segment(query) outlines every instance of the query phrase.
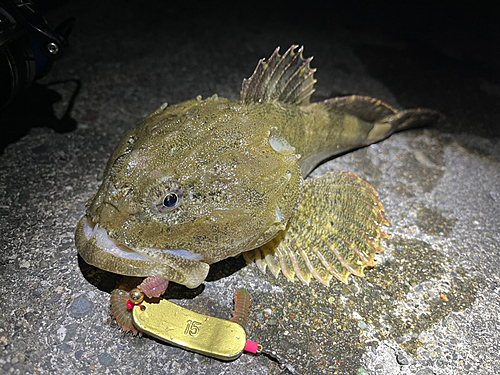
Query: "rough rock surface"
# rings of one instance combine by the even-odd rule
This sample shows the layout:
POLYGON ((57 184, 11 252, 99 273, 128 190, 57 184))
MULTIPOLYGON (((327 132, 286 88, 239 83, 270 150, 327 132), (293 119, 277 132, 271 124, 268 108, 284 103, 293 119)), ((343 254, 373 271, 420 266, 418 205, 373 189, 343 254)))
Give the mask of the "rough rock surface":
MULTIPOLYGON (((0 120, 11 142, 0 157, 0 226, 1 230, 0 307, 0 373, 69 374, 80 373, 147 374, 490 374, 498 372, 500 364, 500 288, 498 272, 500 261, 500 87, 495 58, 473 40, 461 40, 459 16, 449 22, 458 27, 457 36, 437 23, 436 30, 419 29, 410 15, 399 20, 380 11, 373 13, 351 9, 335 12, 333 8, 301 10, 297 2, 282 13, 276 2, 273 9, 240 6, 229 10, 230 2, 171 8, 170 2, 158 3, 71 1, 46 13, 50 21, 76 15, 77 23, 70 40, 71 50, 30 92, 29 97, 3 114, 0 120), (261 274, 254 265, 243 267, 236 261, 218 265, 204 286, 192 292, 174 287, 171 294, 179 304, 193 303, 218 316, 229 318, 234 290, 247 287, 253 299, 249 320, 249 337, 263 344, 267 355, 245 355, 228 364, 167 345, 148 337, 138 338, 121 333, 109 316, 109 293, 118 278, 89 266, 78 258, 73 239, 76 222, 83 213, 86 200, 97 190, 106 161, 120 138, 134 123, 166 101, 174 104, 202 94, 238 98, 242 78, 250 76, 259 58, 268 56, 278 44, 285 48, 294 43, 306 45, 306 55, 316 55, 312 65, 318 69, 315 99, 354 93, 377 97, 398 108, 423 107, 437 109, 446 115, 446 121, 432 128, 409 131, 329 161, 312 173, 314 177, 336 169, 357 173, 376 187, 391 224, 385 252, 378 257, 378 266, 366 272, 365 279, 351 278, 348 285, 336 283, 327 288, 314 281, 309 287, 261 274), (387 25, 390 20, 400 27, 394 31, 387 25)), ((481 30, 498 27, 484 19, 481 30)), ((431 21, 442 13, 432 13, 431 21)))

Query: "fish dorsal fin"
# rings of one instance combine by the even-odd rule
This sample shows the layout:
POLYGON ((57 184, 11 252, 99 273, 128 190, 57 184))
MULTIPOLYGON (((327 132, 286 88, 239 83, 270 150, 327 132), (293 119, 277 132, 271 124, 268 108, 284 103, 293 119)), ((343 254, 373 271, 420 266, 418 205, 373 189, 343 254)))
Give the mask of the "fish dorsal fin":
POLYGON ((338 97, 325 100, 322 104, 330 111, 344 113, 357 117, 364 121, 373 123, 381 120, 389 116, 397 114, 397 111, 393 108, 380 100, 366 96, 354 95, 350 96, 338 97))
POLYGON ((289 221, 286 229, 268 243, 259 248, 243 254, 248 262, 254 261, 263 272, 268 267, 276 278, 281 271, 289 281, 294 281, 295 276, 304 283, 308 284, 313 277, 321 283, 328 285, 332 277, 346 283, 349 275, 363 276, 363 269, 368 266, 375 266, 374 254, 382 250, 380 240, 387 237, 381 227, 388 224, 383 215, 383 208, 373 187, 354 174, 345 172, 327 174, 319 178, 310 179, 305 182, 300 202, 295 215, 289 221))
POLYGON ((411 128, 431 125, 442 120, 444 116, 437 111, 423 108, 417 108, 398 111, 386 103, 380 100, 366 96, 352 95, 351 96, 339 97, 328 99, 318 104, 326 109, 330 112, 334 112, 351 115, 369 123, 388 124, 390 129, 386 136, 394 132, 411 128))
POLYGON ((300 47, 296 52, 298 45, 292 45, 283 56, 279 56, 279 46, 274 52, 268 60, 261 59, 251 77, 243 80, 242 89, 240 95, 240 101, 247 103, 254 102, 262 102, 275 101, 292 104, 303 105, 309 104, 310 97, 314 91, 314 85, 316 81, 313 76, 316 69, 311 69, 310 64, 312 57, 304 59, 302 55, 304 47, 300 47))

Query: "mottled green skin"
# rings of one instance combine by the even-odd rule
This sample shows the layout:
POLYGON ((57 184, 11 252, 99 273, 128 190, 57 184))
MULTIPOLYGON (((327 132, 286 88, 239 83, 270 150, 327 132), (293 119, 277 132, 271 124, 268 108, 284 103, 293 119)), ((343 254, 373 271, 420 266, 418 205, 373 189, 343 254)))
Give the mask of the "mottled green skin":
MULTIPOLYGON (((363 146, 376 142, 386 137, 396 130, 396 126, 380 122, 368 122, 357 116, 352 115, 347 112, 334 108, 330 105, 331 100, 304 106, 269 104, 261 108, 261 116, 266 117, 271 121, 278 120, 280 133, 296 150, 301 156, 298 162, 304 178, 321 162, 330 157, 363 146), (276 111, 270 108, 275 107, 276 111)), ((378 108, 384 112, 388 109, 380 103, 375 105, 373 112, 377 112, 378 108)), ((358 99, 353 96, 352 100, 358 99)))
POLYGON ((79 223, 76 235, 76 243, 79 253, 87 262, 105 270, 131 276, 158 276, 192 287, 199 285, 205 278, 210 264, 258 247, 273 239, 293 215, 298 204, 304 177, 324 158, 380 139, 388 135, 387 126, 365 122, 342 111, 332 110, 327 102, 302 106, 271 101, 263 103, 245 103, 215 97, 205 100, 199 99, 160 109, 147 117, 125 135, 109 160, 100 189, 87 204, 87 215, 79 223), (133 260, 120 258, 103 251, 96 246, 94 239, 86 240, 82 229, 87 216, 107 230, 109 237, 133 250, 149 260, 133 260), (182 193, 182 198, 178 207, 168 212, 161 212, 157 209, 170 189, 182 193), (187 250, 201 257, 201 261, 167 253, 164 250, 187 250), (373 129, 382 126, 383 134, 373 129))
MULTIPOLYGON (((110 236, 132 247, 187 249, 202 255, 205 262, 212 263, 255 247, 275 236, 277 231, 269 230, 275 222, 275 213, 279 205, 286 218, 291 216, 297 203, 300 187, 300 173, 294 155, 281 155, 269 146, 270 124, 281 126, 285 119, 277 105, 266 105, 269 115, 265 116, 262 106, 246 106, 223 99, 201 101, 189 101, 166 109, 147 118, 125 136, 113 154, 105 172, 105 176, 111 176, 109 183, 120 190, 124 187, 133 187, 126 200, 117 199, 116 204, 123 213, 119 214, 110 206, 98 207, 92 203, 88 212, 106 228, 110 236), (164 185, 172 180, 182 186, 184 199, 177 210, 160 215, 151 205, 156 200, 163 200, 165 193, 164 185), (137 139, 129 152, 129 140, 133 137, 137 139), (125 154, 122 161, 114 161, 125 154)), ((104 184, 94 199, 109 195, 108 184, 104 184)))

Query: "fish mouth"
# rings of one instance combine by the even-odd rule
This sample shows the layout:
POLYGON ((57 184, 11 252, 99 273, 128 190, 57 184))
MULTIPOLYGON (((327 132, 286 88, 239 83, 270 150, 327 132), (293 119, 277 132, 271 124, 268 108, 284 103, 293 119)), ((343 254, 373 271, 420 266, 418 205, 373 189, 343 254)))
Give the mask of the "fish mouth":
POLYGON ((93 221, 89 215, 84 215, 78 223, 75 234, 75 244, 80 255, 86 263, 106 271, 123 275, 140 277, 157 276, 194 288, 203 282, 208 273, 209 265, 203 262, 203 257, 188 250, 143 248, 139 247, 135 248, 126 245, 109 236, 107 231, 104 227, 93 221))
POLYGON ((203 260, 203 257, 188 250, 156 249, 150 248, 139 250, 128 246, 108 236, 107 230, 92 220, 89 216, 85 216, 82 229, 83 235, 88 242, 94 239, 96 247, 105 252, 110 254, 115 257, 129 260, 150 261, 159 261, 156 259, 148 256, 144 254, 145 250, 149 252, 162 253, 166 253, 189 259, 200 261, 203 260))
POLYGON ((117 258, 132 260, 146 261, 151 260, 135 251, 132 248, 120 243, 114 239, 109 237, 106 229, 95 222, 88 216, 82 217, 83 225, 82 229, 83 235, 87 241, 95 240, 95 244, 94 245, 102 251, 108 253, 117 258))

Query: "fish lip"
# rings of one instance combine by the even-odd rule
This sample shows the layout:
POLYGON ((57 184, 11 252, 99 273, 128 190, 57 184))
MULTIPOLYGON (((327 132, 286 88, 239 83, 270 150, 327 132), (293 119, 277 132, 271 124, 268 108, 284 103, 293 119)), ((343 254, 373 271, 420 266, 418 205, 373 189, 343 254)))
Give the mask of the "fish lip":
POLYGON ((117 258, 124 259, 146 261, 151 261, 151 259, 139 253, 134 249, 124 244, 119 242, 113 238, 108 236, 107 230, 92 219, 89 215, 84 215, 85 219, 82 230, 83 237, 96 249, 94 250, 102 251, 110 254, 117 258))
POLYGON ((75 233, 75 243, 79 256, 88 264, 108 272, 126 276, 144 277, 157 276, 186 286, 191 289, 199 286, 206 279, 209 269, 209 263, 198 259, 202 256, 187 250, 169 250, 140 247, 136 249, 124 245, 113 239, 108 237, 107 231, 100 225, 92 220, 91 215, 84 215, 78 222, 75 233))
POLYGON ((185 249, 161 249, 145 248, 141 249, 132 247, 124 244, 109 236, 107 230, 92 219, 89 215, 84 215, 85 221, 82 230, 83 237, 97 250, 109 253, 116 258, 132 260, 156 262, 160 264, 164 263, 156 257, 148 256, 148 253, 166 253, 177 256, 198 261, 204 261, 202 256, 185 249))

